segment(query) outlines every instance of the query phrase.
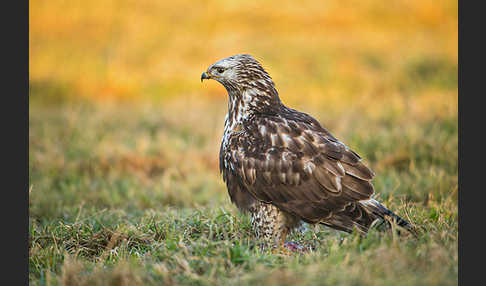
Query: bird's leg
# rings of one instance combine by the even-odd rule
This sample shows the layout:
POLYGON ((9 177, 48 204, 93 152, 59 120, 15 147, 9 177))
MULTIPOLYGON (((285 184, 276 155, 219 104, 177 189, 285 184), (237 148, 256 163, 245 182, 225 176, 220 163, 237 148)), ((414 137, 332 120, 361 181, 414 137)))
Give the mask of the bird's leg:
POLYGON ((292 254, 291 253, 285 246, 285 242, 288 232, 289 232, 287 228, 284 228, 277 236, 275 240, 275 246, 277 246, 273 249, 273 253, 278 253, 288 255, 292 254))
POLYGON ((286 228, 285 227, 281 233, 279 244, 279 248, 280 246, 281 248, 285 246, 285 240, 287 236, 288 232, 288 229, 286 228))
POLYGON ((295 227, 295 218, 286 213, 281 211, 273 205, 259 202, 254 205, 250 211, 251 215, 251 223, 252 227, 255 232, 255 237, 259 240, 260 248, 263 252, 267 249, 271 249, 272 253, 282 253, 288 255, 294 252, 301 252, 306 251, 304 247, 292 242, 286 243, 286 239, 292 228, 295 227))

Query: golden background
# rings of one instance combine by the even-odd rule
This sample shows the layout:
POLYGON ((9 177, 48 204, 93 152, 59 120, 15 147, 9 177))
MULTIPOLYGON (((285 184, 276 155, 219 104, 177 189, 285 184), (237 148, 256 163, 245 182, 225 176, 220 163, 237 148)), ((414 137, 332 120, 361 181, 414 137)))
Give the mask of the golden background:
POLYGON ((37 1, 30 1, 29 48, 32 93, 45 86, 64 87, 69 96, 80 96, 95 100, 111 98, 127 98, 138 100, 194 96, 203 99, 217 98, 224 102, 225 93, 223 88, 214 83, 202 86, 199 81, 200 74, 216 60, 238 53, 248 53, 259 59, 273 78, 284 102, 291 104, 344 108, 352 102, 365 100, 364 109, 391 102, 401 105, 407 96, 421 97, 418 108, 439 105, 452 101, 457 97, 457 1, 319 1, 280 1, 91 1, 37 1))

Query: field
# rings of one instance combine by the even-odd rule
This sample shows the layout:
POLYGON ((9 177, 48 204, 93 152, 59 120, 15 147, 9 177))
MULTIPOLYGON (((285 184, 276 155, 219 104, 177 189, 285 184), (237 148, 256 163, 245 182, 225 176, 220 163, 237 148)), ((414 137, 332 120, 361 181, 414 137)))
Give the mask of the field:
POLYGON ((458 246, 457 1, 303 1, 297 6, 290 1, 267 1, 265 5, 255 1, 84 1, 30 1, 29 191, 29 281, 34 285, 458 285, 458 246), (376 174, 374 184, 378 199, 398 214, 424 229, 417 239, 373 231, 366 238, 312 225, 304 235, 295 234, 288 239, 314 247, 313 252, 288 256, 259 251, 255 246, 248 217, 240 214, 230 201, 218 169, 218 154, 227 102, 225 89, 214 81, 199 83, 200 74, 216 60, 237 53, 250 53, 260 60, 272 77, 284 103, 314 116, 339 139, 361 155, 376 174))

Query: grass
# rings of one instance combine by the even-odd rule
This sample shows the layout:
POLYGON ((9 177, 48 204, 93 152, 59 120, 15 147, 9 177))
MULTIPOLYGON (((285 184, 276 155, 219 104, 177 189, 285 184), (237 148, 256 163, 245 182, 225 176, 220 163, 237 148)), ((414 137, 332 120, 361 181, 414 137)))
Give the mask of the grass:
POLYGON ((416 240, 373 232, 364 239, 322 227, 313 228, 304 235, 294 235, 292 239, 316 248, 314 253, 284 257, 256 250, 248 218, 240 214, 230 202, 217 168, 217 155, 222 127, 225 106, 196 100, 184 108, 189 112, 207 111, 206 116, 177 117, 181 111, 179 101, 162 104, 107 104, 79 103, 54 106, 40 102, 33 96, 30 109, 30 179, 29 270, 31 285, 144 285, 169 284, 226 285, 281 284, 404 285, 457 285, 458 237, 457 210, 457 114, 445 114, 418 121, 410 114, 379 120, 363 119, 344 126, 338 137, 359 152, 378 174, 374 182, 380 199, 400 215, 428 229, 416 240))
POLYGON ((178 2, 142 1, 136 5, 129 1, 86 1, 73 5, 58 1, 30 1, 29 130, 29 278, 31 285, 421 285, 458 285, 458 236, 457 11, 457 1, 393 1, 384 5, 382 1, 304 1, 297 7, 289 1, 279 2, 276 10, 274 1, 178 2), (312 225, 304 235, 293 234, 290 240, 314 247, 314 251, 304 255, 282 256, 257 250, 248 219, 231 204, 218 170, 218 152, 227 105, 224 88, 214 82, 199 83, 200 73, 216 60, 239 52, 248 52, 259 58, 273 78, 282 100, 289 106, 312 114, 338 138, 360 154, 377 175, 373 181, 378 199, 401 216, 426 229, 416 240, 392 234, 371 232, 366 238, 312 225))

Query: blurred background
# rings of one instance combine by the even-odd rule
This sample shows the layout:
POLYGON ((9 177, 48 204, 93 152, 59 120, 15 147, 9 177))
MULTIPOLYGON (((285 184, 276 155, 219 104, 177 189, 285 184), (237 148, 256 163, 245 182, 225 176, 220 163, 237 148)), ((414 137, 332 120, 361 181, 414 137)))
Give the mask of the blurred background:
POLYGON ((45 218, 70 213, 70 208, 86 202, 91 206, 143 209, 168 205, 192 207, 196 205, 229 204, 224 184, 218 174, 218 155, 227 105, 226 90, 215 81, 200 83, 200 74, 217 60, 238 53, 249 53, 259 60, 273 78, 284 103, 314 116, 338 138, 362 155, 375 171, 382 172, 375 182, 383 197, 395 193, 413 201, 427 201, 431 193, 439 197, 457 192, 457 55, 458 50, 457 1, 410 0, 406 1, 311 1, 204 1, 90 0, 80 1, 30 1, 29 65, 30 99, 29 160, 31 216, 45 218))

